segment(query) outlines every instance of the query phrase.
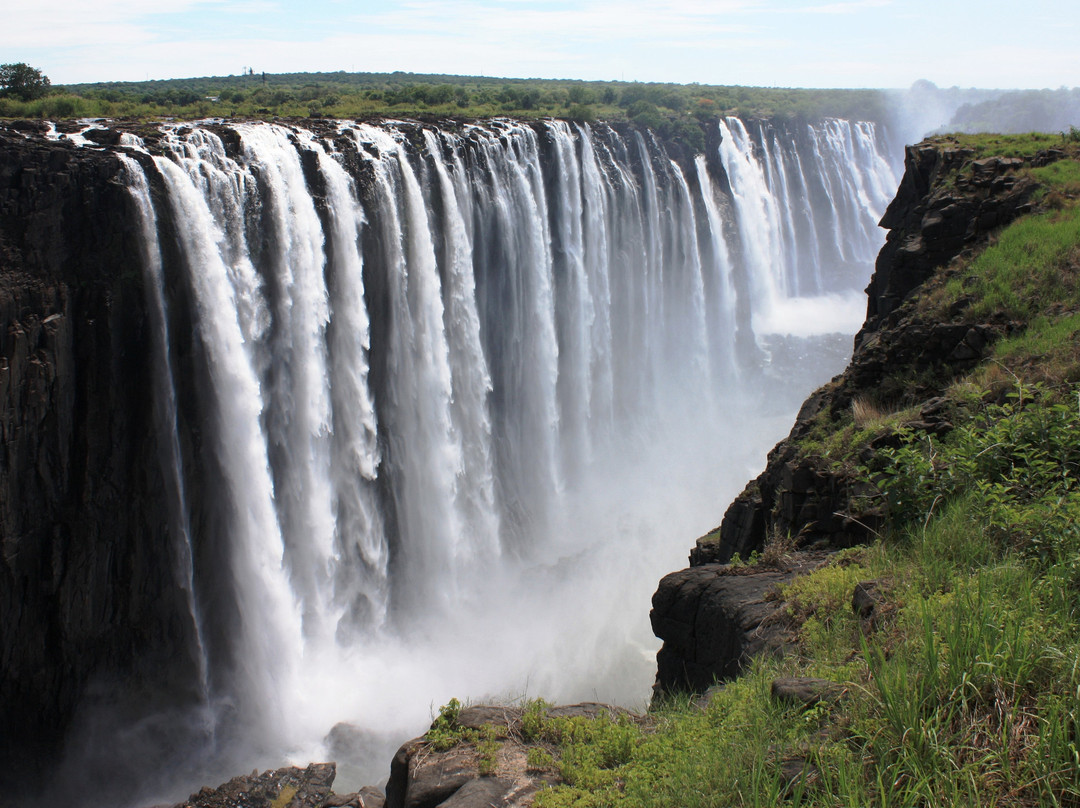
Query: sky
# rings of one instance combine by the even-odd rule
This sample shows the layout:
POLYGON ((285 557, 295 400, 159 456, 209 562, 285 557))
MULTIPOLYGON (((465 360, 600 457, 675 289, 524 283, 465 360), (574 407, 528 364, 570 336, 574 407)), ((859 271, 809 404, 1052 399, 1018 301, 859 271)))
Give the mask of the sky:
POLYGON ((160 79, 239 74, 249 67, 267 73, 320 71, 445 73, 504 77, 639 81, 792 87, 906 88, 920 78, 944 87, 1051 88, 1080 86, 1080 16, 1064 10, 1073 0, 856 0, 580 0, 576 2, 525 0, 300 0, 97 0, 90 2, 43 0, 1 0, 0 63, 26 62, 42 70, 55 84, 160 79))

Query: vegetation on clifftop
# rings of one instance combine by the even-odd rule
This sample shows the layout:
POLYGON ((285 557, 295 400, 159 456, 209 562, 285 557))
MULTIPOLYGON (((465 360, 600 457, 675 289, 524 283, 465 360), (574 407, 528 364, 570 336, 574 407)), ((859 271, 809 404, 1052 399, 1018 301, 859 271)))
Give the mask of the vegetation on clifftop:
MULTIPOLYGON (((1019 169, 1043 184, 1037 209, 996 233, 984 248, 960 256, 904 303, 904 315, 933 322, 1001 322, 1004 335, 978 365, 953 378, 935 379, 948 426, 927 430, 918 424, 919 401, 875 401, 869 391, 844 414, 821 415, 801 451, 823 454, 875 486, 871 499, 886 517, 877 542, 834 554, 829 564, 778 591, 798 647, 782 659, 757 659, 745 674, 714 693, 705 706, 677 700, 653 711, 644 724, 596 719, 590 728, 548 739, 549 766, 565 783, 540 794, 538 804, 550 808, 615 806, 941 806, 1080 806, 1080 198, 1080 148, 1058 136, 1052 145, 1064 152, 1055 163, 1019 169), (841 694, 806 705, 785 704, 771 696, 770 685, 779 676, 811 676, 839 683, 841 694), (852 610, 852 595, 860 581, 875 595, 870 617, 852 610)), ((1014 155, 1029 157, 1048 146, 1037 138, 1016 138, 994 144, 1014 155)), ((951 138, 941 143, 985 155, 982 141, 951 138)), ((783 537, 778 537, 768 562, 783 564, 783 537)))
POLYGON ((699 129, 699 123, 726 115, 755 116, 789 120, 815 120, 825 116, 882 120, 886 109, 885 97, 876 90, 817 90, 626 82, 595 82, 390 73, 337 73, 262 74, 139 82, 121 82, 66 86, 35 100, 0 99, 0 118, 118 117, 143 119, 224 117, 429 118, 480 118, 504 115, 518 118, 557 117, 578 120, 634 121, 671 137, 699 129))

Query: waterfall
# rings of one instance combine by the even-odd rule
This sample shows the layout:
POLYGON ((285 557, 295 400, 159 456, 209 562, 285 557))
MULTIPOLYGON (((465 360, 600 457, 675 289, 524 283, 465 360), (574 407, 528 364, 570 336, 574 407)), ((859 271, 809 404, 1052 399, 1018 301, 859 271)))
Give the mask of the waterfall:
MULTIPOLYGON (((762 333, 793 328, 799 333, 800 307, 791 303, 829 296, 847 298, 847 319, 839 331, 857 328, 864 313, 864 302, 850 293, 861 288, 867 265, 871 265, 882 242, 875 224, 894 193, 896 178, 873 124, 835 120, 792 130, 780 130, 764 122, 748 124, 735 117, 720 122, 721 136, 720 157, 729 181, 741 247, 741 262, 749 275, 755 331, 762 333)), ((820 311, 820 307, 802 306, 802 310, 820 311)))
POLYGON ((183 592, 194 637, 194 651, 198 678, 197 687, 200 700, 206 704, 210 698, 207 662, 207 651, 195 585, 194 559, 188 497, 185 488, 179 433, 179 423, 174 366, 171 355, 167 305, 165 295, 163 265, 157 229, 158 225, 146 177, 138 163, 128 155, 120 155, 129 187, 136 204, 143 243, 147 308, 153 325, 154 355, 156 364, 155 419, 163 477, 169 489, 169 530, 172 540, 173 567, 179 587, 183 592))
POLYGON ((227 675, 219 672, 224 697, 240 705, 241 712, 257 715, 260 729, 278 733, 286 729, 284 713, 275 695, 278 687, 292 687, 294 658, 280 650, 300 646, 300 614, 283 563, 285 546, 278 515, 263 418, 265 397, 254 366, 252 346, 241 328, 241 313, 247 308, 244 299, 255 291, 239 281, 251 281, 251 274, 231 273, 224 254, 229 252, 225 236, 191 175, 167 157, 156 157, 154 161, 167 187, 178 238, 195 303, 198 334, 204 351, 209 382, 205 404, 210 420, 205 426, 211 434, 213 461, 220 475, 221 491, 217 502, 224 512, 221 535, 210 537, 213 542, 227 541, 240 626, 227 675))
POLYGON ((875 229, 897 179, 873 124, 837 120, 787 127, 730 118, 720 122, 718 152, 677 156, 651 133, 602 125, 500 120, 442 128, 404 122, 166 126, 152 146, 127 135, 124 170, 139 212, 159 380, 155 402, 178 586, 185 592, 205 701, 235 729, 241 762, 313 750, 338 719, 369 727, 420 729, 428 705, 450 697, 529 691, 530 695, 644 700, 651 675, 648 596, 659 575, 681 562, 686 545, 714 524, 808 390, 774 386, 759 372, 770 353, 746 348, 770 334, 854 331, 848 311, 867 280, 882 237, 875 229))

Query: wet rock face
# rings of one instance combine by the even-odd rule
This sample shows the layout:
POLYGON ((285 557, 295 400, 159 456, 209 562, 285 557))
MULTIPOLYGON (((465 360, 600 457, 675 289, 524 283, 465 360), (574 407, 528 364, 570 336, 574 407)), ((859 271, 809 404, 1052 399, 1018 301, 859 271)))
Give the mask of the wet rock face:
POLYGON ((137 245, 127 192, 117 180, 121 165, 112 154, 27 139, 13 130, 0 131, 0 569, 0 782, 48 762, 86 686, 104 672, 137 680, 165 664, 184 667, 169 649, 185 631, 177 616, 179 601, 166 558, 161 488, 150 419, 151 381, 137 245))

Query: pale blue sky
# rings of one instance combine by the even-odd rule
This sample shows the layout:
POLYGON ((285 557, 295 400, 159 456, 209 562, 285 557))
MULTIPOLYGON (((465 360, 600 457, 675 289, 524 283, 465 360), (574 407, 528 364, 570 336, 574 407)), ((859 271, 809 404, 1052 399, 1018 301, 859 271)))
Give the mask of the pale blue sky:
POLYGON ((0 62, 27 62, 43 70, 56 83, 153 79, 238 74, 247 66, 266 72, 333 71, 406 71, 527 77, 806 87, 906 87, 923 77, 943 87, 1040 88, 1080 85, 1080 24, 1069 0, 865 0, 581 0, 577 2, 540 2, 536 0, 183 0, 99 0, 75 4, 50 0, 2 0, 0 62))

